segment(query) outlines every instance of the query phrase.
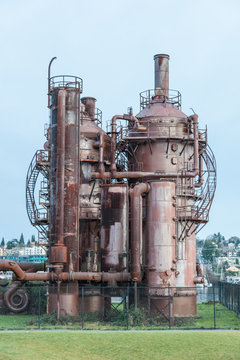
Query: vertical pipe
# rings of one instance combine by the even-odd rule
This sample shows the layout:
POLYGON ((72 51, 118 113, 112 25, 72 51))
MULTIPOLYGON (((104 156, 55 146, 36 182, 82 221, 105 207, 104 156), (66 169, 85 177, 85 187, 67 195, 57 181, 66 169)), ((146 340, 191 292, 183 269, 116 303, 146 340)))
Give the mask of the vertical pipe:
POLYGON ((99 173, 103 175, 105 171, 104 160, 104 135, 101 131, 100 135, 99 144, 99 173))
POLYGON ((155 91, 156 95, 164 95, 168 99, 169 93, 169 55, 165 54, 157 54, 154 56, 155 68, 155 91))
POLYGON ((196 114, 195 113, 192 117, 193 121, 194 133, 194 171, 199 171, 199 144, 198 137, 199 139, 198 124, 198 115, 196 114))
POLYGON ((56 233, 55 244, 62 245, 64 244, 64 187, 65 165, 65 129, 66 107, 66 102, 67 92, 64 90, 60 90, 58 93, 58 112, 57 135, 57 157, 56 180, 56 233))
POLYGON ((132 280, 137 282, 141 281, 141 261, 140 263, 141 255, 142 231, 142 194, 148 192, 150 188, 147 183, 141 183, 136 185, 130 192, 131 200, 131 211, 132 215, 131 220, 131 274, 132 280))
POLYGON ((68 249, 67 260, 67 265, 65 271, 69 271, 69 266, 72 262, 73 271, 79 271, 79 223, 79 165, 79 109, 78 105, 79 93, 75 90, 69 89, 66 106, 65 133, 65 171, 64 216, 63 223, 64 221, 64 242, 68 249))
POLYGON ((51 83, 50 85, 51 77, 51 67, 52 63, 56 58, 57 60, 57 57, 53 57, 50 62, 48 68, 48 108, 52 107, 51 106, 50 102, 51 94, 51 83))

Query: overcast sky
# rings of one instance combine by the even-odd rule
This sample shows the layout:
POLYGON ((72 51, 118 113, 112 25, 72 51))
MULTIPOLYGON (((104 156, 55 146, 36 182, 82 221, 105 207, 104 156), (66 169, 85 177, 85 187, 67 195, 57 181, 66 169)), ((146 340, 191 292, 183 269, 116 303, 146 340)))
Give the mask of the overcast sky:
POLYGON ((0 37, 1 41, 0 78, 1 149, 0 153, 1 179, 0 237, 4 236, 6 240, 19 237, 22 231, 27 239, 36 232, 29 222, 25 208, 25 179, 29 164, 36 150, 43 148, 44 139, 44 123, 48 122, 47 95, 47 69, 49 60, 54 56, 58 58, 52 66, 53 76, 63 73, 83 77, 84 95, 97 97, 97 105, 103 112, 104 121, 109 120, 113 115, 126 112, 128 107, 132 105, 135 115, 139 110, 139 92, 153 87, 153 55, 157 53, 166 53, 170 55, 170 88, 180 90, 183 98, 183 110, 187 115, 191 114, 191 107, 198 114, 201 127, 208 126, 208 139, 216 157, 218 169, 218 186, 208 225, 199 234, 200 238, 219 231, 228 238, 232 235, 240 236, 240 182, 239 137, 240 131, 239 116, 240 86, 239 82, 240 54, 240 2, 236 0, 203 0, 199 1, 183 0, 127 0, 75 0, 62 1, 58 0, 0 0, 0 37))

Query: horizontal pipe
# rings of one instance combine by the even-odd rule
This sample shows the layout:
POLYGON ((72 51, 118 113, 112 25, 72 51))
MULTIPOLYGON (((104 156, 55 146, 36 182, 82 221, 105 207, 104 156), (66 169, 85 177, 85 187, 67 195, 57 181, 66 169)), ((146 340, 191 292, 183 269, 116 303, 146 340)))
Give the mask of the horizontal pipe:
POLYGON ((118 282, 124 282, 130 280, 130 274, 126 272, 107 273, 101 272, 61 272, 58 274, 54 272, 49 272, 29 273, 22 270, 18 263, 8 260, 0 260, 0 271, 13 271, 16 276, 18 280, 25 281, 84 281, 109 282, 113 281, 118 282))
POLYGON ((18 263, 18 264, 22 270, 30 272, 44 271, 45 266, 44 263, 18 263))
POLYGON ((194 284, 204 284, 204 277, 197 277, 199 276, 195 277, 193 281, 194 281, 194 284))
POLYGON ((199 171, 195 170, 196 171, 189 171, 178 173, 170 173, 150 172, 131 172, 133 171, 125 172, 115 172, 117 171, 110 172, 106 172, 102 174, 98 172, 92 172, 91 177, 97 179, 109 179, 114 178, 118 179, 129 178, 142 178, 140 179, 149 178, 183 178, 188 177, 193 178, 197 176, 199 171))

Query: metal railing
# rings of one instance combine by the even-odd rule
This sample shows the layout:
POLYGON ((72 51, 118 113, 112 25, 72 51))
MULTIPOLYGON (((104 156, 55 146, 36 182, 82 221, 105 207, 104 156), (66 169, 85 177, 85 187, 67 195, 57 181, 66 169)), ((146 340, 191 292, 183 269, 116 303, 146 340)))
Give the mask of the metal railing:
POLYGON ((66 88, 73 88, 77 89, 81 94, 83 90, 83 81, 80 77, 68 75, 56 75, 58 76, 51 77, 50 80, 50 91, 51 91, 57 88, 57 89, 66 88))
MULTIPOLYGON (((38 150, 34 155, 32 160, 29 166, 26 179, 26 207, 28 216, 30 221, 32 225, 36 227, 41 234, 41 238, 47 240, 48 228, 48 212, 47 203, 48 195, 46 195, 46 184, 45 188, 44 193, 45 206, 38 208, 35 199, 35 189, 39 174, 43 176, 45 180, 44 184, 48 183, 49 160, 48 155, 48 151, 42 150, 38 150)), ((40 195, 44 196, 43 195, 40 189, 40 195)))
POLYGON ((144 91, 140 93, 140 110, 142 110, 146 108, 152 106, 150 105, 156 103, 171 104, 178 109, 181 110, 181 106, 182 100, 181 94, 179 91, 170 89, 168 91, 168 96, 164 94, 164 90, 162 89, 150 89, 144 91))

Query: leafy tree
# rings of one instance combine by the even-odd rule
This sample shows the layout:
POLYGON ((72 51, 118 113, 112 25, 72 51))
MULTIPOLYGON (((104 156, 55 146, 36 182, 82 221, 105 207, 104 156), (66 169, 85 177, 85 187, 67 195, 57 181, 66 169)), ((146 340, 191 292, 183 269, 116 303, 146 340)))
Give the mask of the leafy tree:
POLYGON ((2 237, 1 246, 2 247, 6 246, 5 245, 5 242, 4 237, 2 237))
POLYGON ((36 235, 32 235, 31 238, 31 243, 36 243, 35 236, 36 235))
POLYGON ((239 259, 237 257, 236 261, 236 265, 239 265, 239 259))
POLYGON ((29 248, 30 244, 30 239, 28 239, 27 245, 29 248))
POLYGON ((236 236, 233 236, 229 238, 228 242, 230 243, 234 243, 236 247, 240 242, 240 238, 236 236))
POLYGON ((22 247, 25 245, 24 241, 24 237, 22 232, 20 238, 19 242, 19 246, 22 247))
POLYGON ((11 239, 13 240, 9 240, 7 243, 7 249, 11 249, 18 246, 19 243, 17 239, 11 239))
POLYGON ((202 250, 202 255, 204 259, 210 262, 212 262, 214 257, 219 257, 221 255, 219 249, 218 251, 217 246, 213 240, 208 239, 207 241, 206 239, 203 247, 202 250))
POLYGON ((196 241, 197 248, 202 248, 204 243, 204 240, 198 239, 196 241))

